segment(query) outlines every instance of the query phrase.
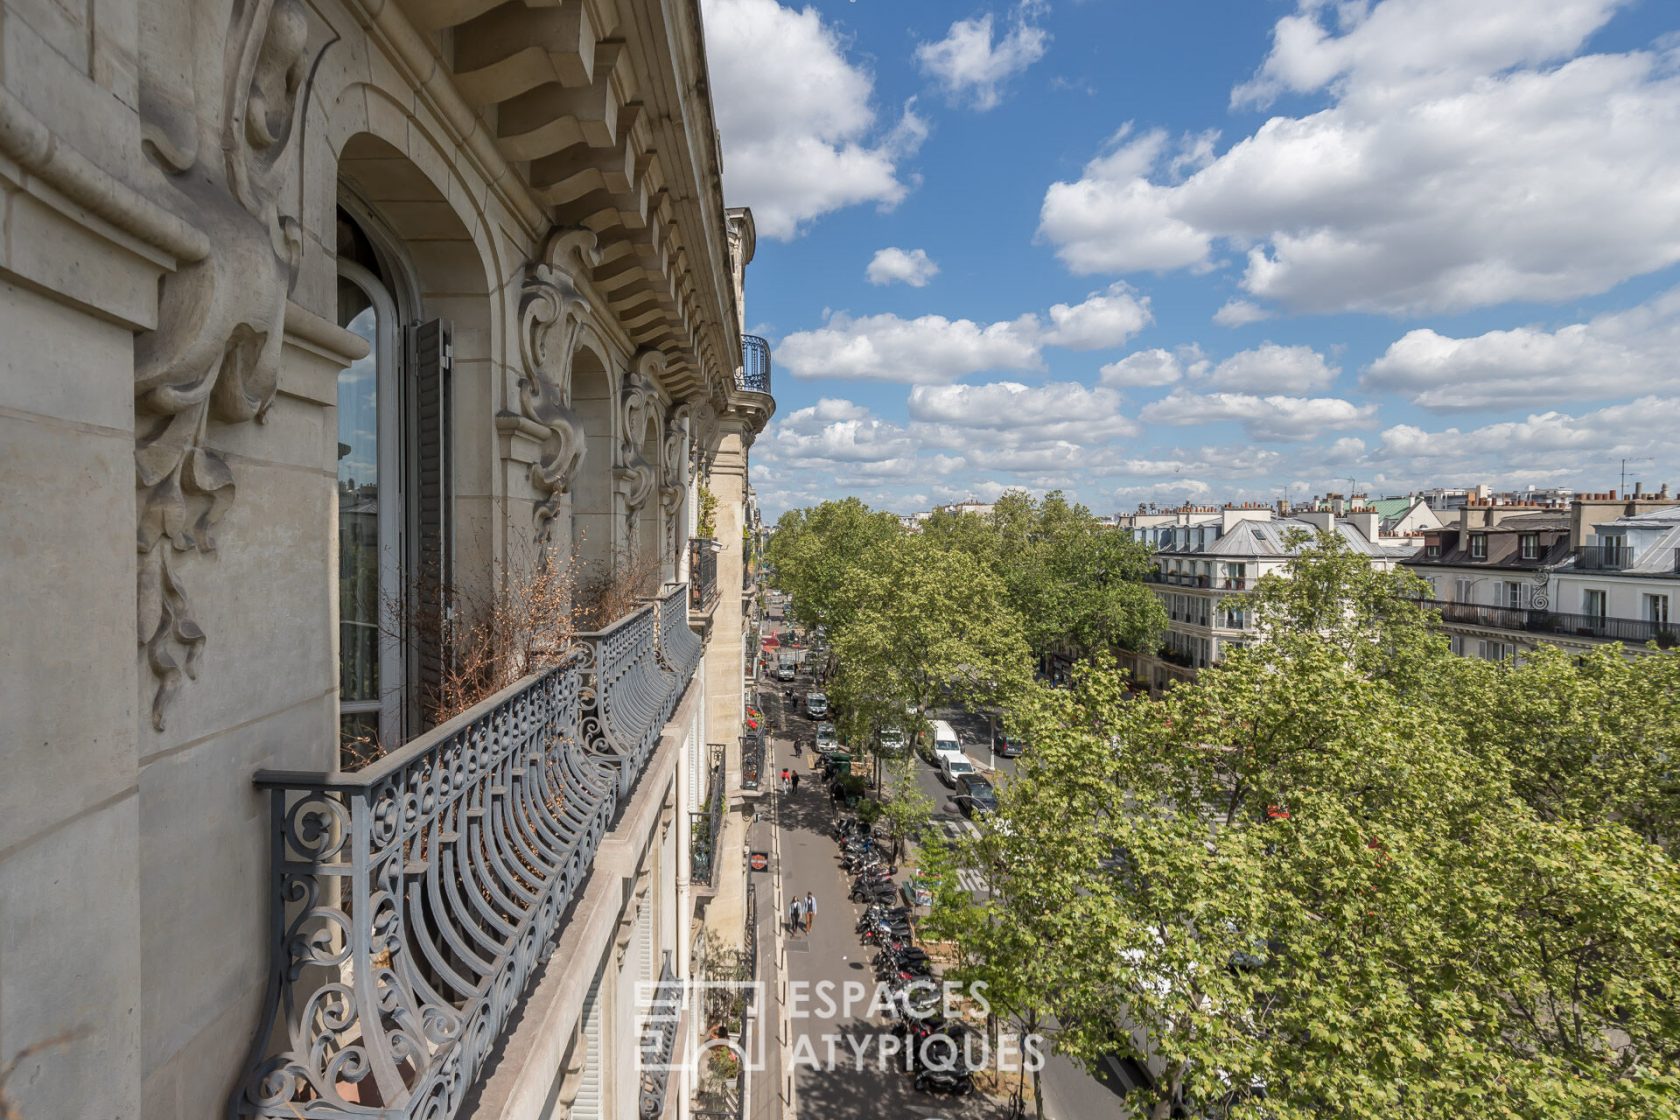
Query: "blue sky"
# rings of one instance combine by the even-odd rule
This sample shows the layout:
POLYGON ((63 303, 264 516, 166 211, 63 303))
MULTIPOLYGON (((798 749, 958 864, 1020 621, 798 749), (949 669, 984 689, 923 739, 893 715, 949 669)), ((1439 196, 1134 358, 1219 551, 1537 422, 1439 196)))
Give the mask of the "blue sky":
POLYGON ((1245 500, 1348 488, 1393 494, 1428 485, 1615 487, 1624 457, 1630 480, 1680 481, 1680 153, 1680 4, 1655 0, 1031 0, 1011 2, 703 0, 728 202, 753 207, 761 236, 748 278, 747 321, 774 346, 778 415, 753 448, 754 479, 769 513, 848 493, 901 512, 1014 488, 1067 490, 1103 514, 1154 502, 1245 500))

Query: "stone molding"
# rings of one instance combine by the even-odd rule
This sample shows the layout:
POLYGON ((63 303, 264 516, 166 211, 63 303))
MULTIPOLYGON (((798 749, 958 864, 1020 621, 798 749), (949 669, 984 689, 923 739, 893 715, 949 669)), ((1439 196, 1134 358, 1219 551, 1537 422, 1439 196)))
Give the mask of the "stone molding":
POLYGON ((203 260, 210 252, 210 241, 203 231, 134 191, 53 135, 49 128, 24 106, 12 92, 0 86, 0 152, 66 199, 126 234, 174 259, 177 264, 203 260))

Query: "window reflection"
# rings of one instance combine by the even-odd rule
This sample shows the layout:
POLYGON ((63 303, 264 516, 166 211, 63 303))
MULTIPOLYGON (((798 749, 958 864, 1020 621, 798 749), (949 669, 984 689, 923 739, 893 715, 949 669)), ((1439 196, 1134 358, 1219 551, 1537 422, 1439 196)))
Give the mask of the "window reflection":
MULTIPOLYGON (((338 442, 339 592, 341 665, 340 702, 346 705, 379 701, 380 587, 378 404, 381 330, 377 310, 363 290, 349 280, 339 279, 339 308, 341 324, 369 343, 369 353, 340 372, 338 380, 338 442)), ((345 713, 342 731, 367 734, 369 719, 345 713)))

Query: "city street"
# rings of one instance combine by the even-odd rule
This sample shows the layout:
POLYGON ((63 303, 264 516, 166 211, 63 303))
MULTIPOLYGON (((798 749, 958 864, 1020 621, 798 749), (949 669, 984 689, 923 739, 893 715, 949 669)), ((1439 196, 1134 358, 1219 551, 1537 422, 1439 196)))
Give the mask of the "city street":
MULTIPOLYGON (((783 1071, 792 1069, 793 1114, 808 1120, 861 1120, 865 1117, 1007 1118, 1008 1101, 974 1096, 952 1099, 915 1091, 910 1076, 897 1071, 891 1058, 882 1062, 879 1039, 887 1033, 889 1019, 867 1011, 868 995, 858 1005, 827 1017, 818 999, 799 1000, 801 985, 808 993, 824 980, 834 986, 837 1004, 845 982, 860 983, 873 994, 872 950, 853 931, 862 908, 848 899, 850 879, 839 866, 831 829, 835 816, 811 749, 815 725, 786 700, 790 685, 771 685, 766 697, 766 714, 771 730, 765 767, 777 791, 769 809, 773 867, 780 871, 773 892, 768 881, 760 885, 760 904, 777 908, 777 959, 787 961, 787 988, 777 987, 790 1018, 779 1061, 783 1071), (810 935, 789 931, 788 906, 808 891, 817 899, 817 917, 810 935), (803 774, 798 794, 779 793, 779 773, 786 766, 803 774), (801 755, 792 754, 795 738, 804 745, 801 755)), ((1044 1074, 1046 1114, 1052 1120, 1082 1120, 1126 1115, 1109 1079, 1092 1078, 1064 1059, 1052 1057, 1044 1074)), ((915 770, 920 787, 932 799, 937 826, 954 835, 973 829, 932 767, 918 759, 915 770)), ((994 761, 1003 775, 1013 774, 1013 760, 991 760, 973 745, 986 743, 987 717, 941 710, 936 716, 952 722, 979 767, 994 761)), ((814 686, 803 672, 790 691, 797 702, 814 686)), ((968 889, 985 890, 977 876, 968 889)))

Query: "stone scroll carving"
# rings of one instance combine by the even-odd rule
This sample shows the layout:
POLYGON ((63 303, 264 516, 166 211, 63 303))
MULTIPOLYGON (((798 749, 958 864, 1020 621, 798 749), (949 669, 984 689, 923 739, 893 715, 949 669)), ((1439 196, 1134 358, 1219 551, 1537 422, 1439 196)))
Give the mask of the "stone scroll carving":
POLYGON ((614 467, 615 482, 624 499, 624 509, 632 517, 644 507, 653 494, 656 482, 656 469, 643 454, 642 447, 650 420, 657 414, 659 380, 664 368, 663 355, 656 351, 643 351, 625 374, 620 394, 621 430, 618 453, 614 467))
POLYGON ((691 457, 690 440, 693 406, 686 402, 673 407, 666 417, 660 495, 667 531, 667 555, 677 557, 683 538, 683 533, 677 517, 688 488, 691 457))
POLYGON ((299 112, 319 50, 310 49, 310 25, 302 0, 239 0, 231 13, 217 144, 163 143, 164 130, 149 127, 146 151, 171 178, 174 208, 207 234, 213 251, 167 278, 161 288, 157 327, 135 339, 136 462, 139 569, 138 637, 156 681, 151 716, 155 729, 163 730, 166 710, 185 677, 194 677, 207 637, 197 621, 178 567, 182 554, 215 550, 214 528, 234 500, 237 486, 228 462, 207 440, 209 424, 262 421, 276 393, 287 301, 301 261, 302 236, 296 217, 280 213, 278 202, 284 179, 294 164, 299 112))
POLYGON ((579 331, 591 310, 573 283, 567 265, 573 261, 587 269, 600 261, 594 233, 587 230, 556 230, 549 238, 541 260, 531 266, 522 290, 519 320, 519 336, 524 375, 518 383, 520 414, 546 430, 538 461, 531 465, 531 483, 541 496, 534 511, 534 534, 538 542, 546 538, 559 511, 561 497, 568 491, 587 450, 580 422, 572 407, 571 361, 579 331))

